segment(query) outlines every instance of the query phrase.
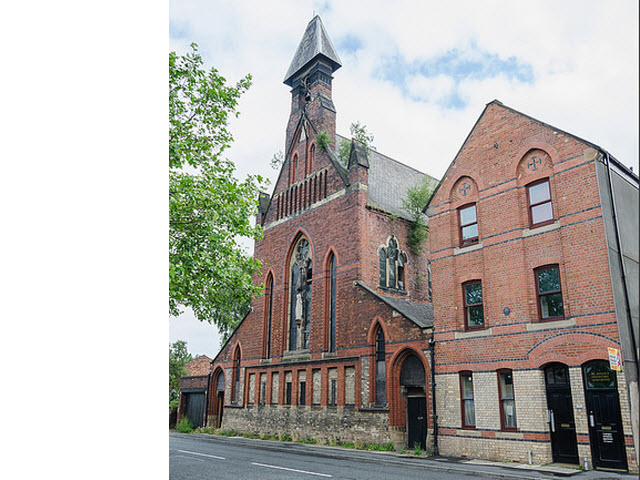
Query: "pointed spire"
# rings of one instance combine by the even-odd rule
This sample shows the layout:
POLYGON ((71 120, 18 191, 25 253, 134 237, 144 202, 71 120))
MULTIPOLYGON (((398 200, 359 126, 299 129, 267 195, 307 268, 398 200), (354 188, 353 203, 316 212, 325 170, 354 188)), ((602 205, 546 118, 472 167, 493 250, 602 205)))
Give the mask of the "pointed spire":
POLYGON ((330 65, 332 72, 343 66, 336 52, 319 16, 315 15, 313 19, 308 24, 284 79, 285 84, 292 86, 295 75, 309 65, 313 61, 322 56, 330 65))

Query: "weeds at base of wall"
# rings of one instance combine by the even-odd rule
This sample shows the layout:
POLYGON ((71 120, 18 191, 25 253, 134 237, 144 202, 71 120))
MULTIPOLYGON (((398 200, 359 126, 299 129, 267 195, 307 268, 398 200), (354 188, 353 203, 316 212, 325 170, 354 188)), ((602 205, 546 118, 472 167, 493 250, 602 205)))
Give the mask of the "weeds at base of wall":
POLYGON ((176 430, 180 433, 192 433, 193 431, 194 425, 187 419, 189 418, 184 417, 178 422, 176 426, 176 430))
POLYGON ((395 451, 394 443, 390 442, 383 444, 370 443, 366 444, 360 440, 353 442, 344 442, 332 437, 326 439, 306 438, 294 438, 288 434, 284 433, 280 433, 276 435, 271 435, 256 433, 241 433, 231 429, 227 430, 217 429, 213 427, 199 427, 194 429, 191 424, 191 429, 182 431, 177 428, 180 433, 207 434, 231 437, 236 436, 241 436, 245 438, 264 440, 290 442, 315 445, 323 445, 370 451, 386 451, 390 452, 395 451))

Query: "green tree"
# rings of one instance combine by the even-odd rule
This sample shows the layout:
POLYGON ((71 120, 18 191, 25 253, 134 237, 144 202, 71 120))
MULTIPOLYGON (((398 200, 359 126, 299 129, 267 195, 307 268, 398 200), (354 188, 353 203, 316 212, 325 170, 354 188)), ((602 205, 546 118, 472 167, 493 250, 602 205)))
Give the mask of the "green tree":
POLYGON ((178 316, 185 307, 190 307, 198 320, 215 324, 225 339, 247 312, 251 298, 259 293, 261 287, 252 285, 252 275, 260 265, 237 244, 238 237, 259 238, 262 233, 260 225, 251 225, 251 218, 257 213, 258 195, 265 182, 260 176, 249 176, 243 181, 235 179, 235 164, 221 156, 234 139, 228 128, 228 119, 239 114, 236 109, 239 96, 252 84, 250 74, 231 87, 215 68, 205 70, 196 44, 191 44, 192 51, 183 56, 170 52, 169 57, 169 201, 170 211, 169 234, 170 281, 169 310, 170 315, 178 316))
POLYGON ((423 249, 423 244, 428 237, 428 226, 425 220, 425 216, 422 212, 434 192, 436 185, 429 177, 425 176, 421 182, 407 189, 406 195, 402 200, 404 209, 409 213, 411 220, 411 225, 408 238, 408 244, 414 254, 420 254, 423 249))
POLYGON ((193 359, 191 354, 187 351, 187 345, 185 341, 179 340, 169 345, 169 397, 170 407, 177 403, 179 396, 179 378, 187 374, 187 373, 184 367, 185 364, 193 359))

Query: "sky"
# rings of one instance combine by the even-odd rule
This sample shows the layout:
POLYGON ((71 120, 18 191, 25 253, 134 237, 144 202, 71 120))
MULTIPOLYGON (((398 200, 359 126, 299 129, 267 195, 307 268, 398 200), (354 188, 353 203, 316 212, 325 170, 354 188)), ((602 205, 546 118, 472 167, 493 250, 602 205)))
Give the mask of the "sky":
MULTIPOLYGON (((458 1, 454 2, 430 1, 197 1, 169 0, 169 50, 184 54, 195 41, 207 67, 214 66, 231 83, 250 73, 254 84, 239 102, 240 116, 229 124, 236 140, 225 155, 236 164, 238 178, 257 173, 271 179, 271 190, 278 173, 269 166, 273 154, 284 149, 285 126, 290 112, 290 89, 282 82, 305 28, 314 15, 319 14, 343 65, 334 73, 333 100, 337 110, 337 132, 347 137, 352 121, 365 124, 378 151, 437 178, 441 178, 487 103, 497 99, 510 107, 601 146, 626 165, 638 173, 638 39, 638 0, 603 1, 458 1)), ((191 353, 215 357, 221 346, 215 327, 196 321, 188 311, 180 317, 169 319, 169 341, 185 340, 191 353)))

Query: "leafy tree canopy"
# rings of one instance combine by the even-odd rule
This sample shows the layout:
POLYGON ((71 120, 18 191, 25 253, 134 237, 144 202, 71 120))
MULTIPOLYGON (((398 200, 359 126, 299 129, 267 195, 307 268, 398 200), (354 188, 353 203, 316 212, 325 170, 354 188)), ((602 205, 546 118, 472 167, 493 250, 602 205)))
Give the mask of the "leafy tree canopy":
POLYGON ((193 359, 191 354, 187 351, 187 345, 185 341, 179 340, 169 345, 169 394, 170 408, 173 404, 177 404, 179 397, 179 378, 187 374, 187 373, 184 367, 185 364, 193 359))
POLYGON ((225 339, 247 312, 251 298, 259 293, 261 287, 252 285, 252 275, 260 265, 242 250, 236 240, 240 237, 259 238, 262 233, 260 225, 251 225, 251 218, 257 213, 258 195, 265 181, 259 176, 249 176, 243 181, 236 180, 234 164, 221 156, 234 139, 228 128, 228 120, 240 113, 236 110, 238 99, 250 86, 251 78, 249 74, 234 85, 228 85, 215 68, 205 70, 195 42, 192 51, 181 57, 174 52, 169 53, 169 187, 170 221, 169 229, 170 285, 169 314, 176 316, 190 306, 198 320, 215 324, 225 339))

